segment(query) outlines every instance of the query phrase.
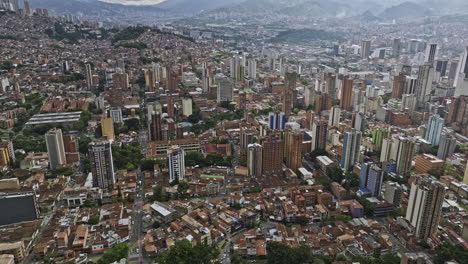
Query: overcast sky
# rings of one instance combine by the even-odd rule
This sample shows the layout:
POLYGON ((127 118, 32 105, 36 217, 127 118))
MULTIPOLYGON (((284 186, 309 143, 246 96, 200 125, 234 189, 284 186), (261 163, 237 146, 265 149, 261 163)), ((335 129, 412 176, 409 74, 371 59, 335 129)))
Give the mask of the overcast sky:
POLYGON ((129 5, 151 5, 158 4, 167 0, 99 0, 101 1, 111 3, 115 3, 129 5))

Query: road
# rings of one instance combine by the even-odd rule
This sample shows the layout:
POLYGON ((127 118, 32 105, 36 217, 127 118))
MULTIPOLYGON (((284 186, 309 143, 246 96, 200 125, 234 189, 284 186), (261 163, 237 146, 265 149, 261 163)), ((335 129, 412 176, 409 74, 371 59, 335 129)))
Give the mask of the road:
MULTIPOLYGON (((129 263, 152 263, 149 261, 145 258, 143 250, 143 218, 144 214, 143 210, 144 200, 144 174, 141 169, 141 165, 139 165, 137 172, 136 194, 136 198, 133 207, 131 227, 130 238, 131 251, 129 257, 129 263)), ((147 137, 147 133, 145 129, 141 129, 139 136, 139 142, 141 149, 142 154, 146 153, 147 137)))

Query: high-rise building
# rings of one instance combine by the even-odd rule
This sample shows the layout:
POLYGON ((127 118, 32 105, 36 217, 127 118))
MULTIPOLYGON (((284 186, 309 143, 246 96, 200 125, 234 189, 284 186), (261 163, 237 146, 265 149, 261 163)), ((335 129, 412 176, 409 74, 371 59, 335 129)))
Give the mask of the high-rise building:
POLYGON ((433 178, 428 176, 420 176, 412 184, 410 194, 408 201, 408 206, 406 214, 406 218, 414 228, 414 234, 417 238, 425 240, 436 231, 442 212, 442 206, 445 194, 445 186, 441 183, 433 178))
POLYGON ((109 140, 104 140, 102 141, 97 141, 90 143, 88 151, 90 156, 90 160, 92 165, 93 185, 95 187, 110 189, 114 187, 115 181, 114 169, 112 151, 112 146, 109 140))
POLYGON ((399 75, 398 76, 394 76, 393 83, 392 94, 392 98, 401 98, 405 90, 406 84, 406 75, 402 74, 404 73, 399 73, 399 75))
POLYGON ((353 128, 359 131, 363 131, 365 126, 365 116, 363 112, 354 112, 352 115, 352 128, 353 128))
POLYGON ((110 117, 106 117, 101 119, 101 124, 102 136, 106 138, 108 140, 114 140, 115 138, 114 130, 113 119, 110 117))
POLYGON ((419 67, 418 76, 415 85, 415 91, 417 103, 417 107, 420 108, 424 108, 427 102, 429 101, 432 89, 432 85, 434 74, 434 69, 432 65, 430 64, 424 64, 419 67))
POLYGON ((240 159, 244 161, 245 161, 247 157, 247 150, 249 145, 254 143, 254 131, 250 129, 242 128, 241 127, 240 138, 240 159))
POLYGON ((351 131, 345 132, 343 138, 343 145, 340 166, 344 171, 349 171, 352 167, 359 159, 361 143, 362 135, 360 131, 354 129, 351 131))
POLYGON ((174 92, 178 90, 179 86, 179 75, 175 72, 171 72, 166 80, 167 82, 167 88, 170 92, 174 92))
POLYGON ((149 92, 155 92, 155 86, 156 82, 155 77, 155 72, 151 69, 147 69, 144 71, 146 90, 149 92))
POLYGON ((394 139, 393 149, 391 156, 396 160, 397 164, 397 174, 404 176, 409 176, 411 169, 412 163, 415 153, 416 147, 416 143, 411 139, 402 137, 398 137, 394 139))
POLYGON ((114 88, 125 90, 128 90, 129 88, 129 78, 127 73, 114 73, 112 76, 112 77, 114 88))
POLYGON ((0 166, 7 166, 12 164, 16 160, 15 151, 13 145, 14 144, 10 141, 3 141, 5 142, 0 142, 0 166))
POLYGON ((383 172, 381 168, 376 164, 370 162, 366 162, 361 164, 361 169, 359 179, 359 189, 366 189, 366 191, 370 192, 373 197, 379 197, 382 189, 383 179, 383 172))
POLYGON ((325 120, 315 120, 312 125, 312 134, 311 147, 311 151, 318 150, 323 150, 326 148, 328 129, 328 122, 325 120))
POLYGON ((401 185, 395 182, 394 182, 389 181, 384 184, 384 191, 383 196, 384 200, 391 204, 392 204, 396 207, 400 206, 401 198, 403 193, 403 189, 401 185))
POLYGON ((190 98, 183 98, 182 100, 182 104, 183 116, 189 117, 188 116, 192 115, 193 112, 192 107, 192 99, 190 98))
POLYGON ((30 3, 30 1, 28 0, 24 0, 24 7, 26 15, 31 16, 33 13, 30 3))
POLYGON ((275 130, 284 130, 285 128, 286 121, 286 117, 284 112, 270 112, 268 118, 268 125, 270 129, 275 130))
POLYGON ((169 181, 170 183, 176 180, 182 181, 185 177, 185 151, 181 148, 178 146, 172 146, 171 148, 167 150, 167 156, 169 175, 169 181))
POLYGON ((236 81, 240 81, 244 79, 245 75, 245 57, 237 55, 234 55, 230 60, 230 77, 236 81))
POLYGON ((149 134, 152 141, 158 141, 163 140, 162 125, 162 117, 160 112, 153 111, 151 115, 151 120, 148 122, 150 123, 149 128, 149 134))
POLYGON ((467 163, 465 167, 465 171, 463 181, 464 184, 468 184, 468 160, 467 163))
POLYGON ((444 119, 442 118, 438 115, 433 115, 429 117, 429 118, 425 135, 425 140, 429 141, 433 147, 439 145, 439 143, 442 131, 444 124, 444 119))
POLYGON ((330 111, 329 121, 328 126, 331 127, 336 127, 339 125, 341 118, 341 108, 336 106, 333 106, 330 111))
POLYGON ((442 160, 446 160, 446 158, 452 156, 454 153, 457 143, 456 137, 454 135, 453 131, 449 131, 444 133, 443 133, 441 137, 439 146, 437 154, 437 157, 442 160))
POLYGON ((67 163, 66 158, 63 139, 62 133, 61 129, 53 128, 46 133, 45 138, 47 149, 49 160, 49 164, 51 169, 55 169, 61 165, 65 165, 67 163))
POLYGON ((284 142, 285 144, 284 151, 284 155, 287 167, 291 169, 292 171, 297 172, 300 167, 302 167, 302 149, 303 135, 301 132, 293 131, 287 131, 284 136, 285 138, 284 142))
POLYGON ((262 174, 275 175, 281 175, 283 171, 283 162, 284 142, 280 135, 276 133, 274 133, 260 139, 260 143, 263 149, 262 156, 262 174))
POLYGON ((434 65, 436 55, 437 51, 437 44, 432 43, 427 46, 425 56, 425 63, 432 65, 434 65))
POLYGON ((364 59, 368 59, 370 55, 371 49, 371 40, 363 40, 361 44, 361 58, 364 59))
POLYGON ((167 115, 170 117, 175 117, 174 100, 172 92, 169 92, 167 96, 167 115))
POLYGON ((467 96, 468 96, 468 46, 467 46, 458 64, 457 70, 455 75, 454 84, 455 89, 454 96, 457 97, 462 95, 467 96))
POLYGON ((401 39, 397 38, 396 37, 393 41, 392 48, 392 57, 398 59, 400 57, 401 47, 401 39))
MULTIPOLYGON (((93 84, 93 79, 92 66, 88 63, 86 64, 85 65, 86 81, 88 90, 90 90, 93 88, 94 82, 93 84)), ((26 4, 26 1, 25 2, 26 4)), ((29 1, 28 2, 29 4, 29 1)))
POLYGON ((258 177, 262 176, 262 166, 263 150, 262 145, 255 143, 251 144, 249 144, 247 148, 247 163, 249 174, 249 176, 254 177, 258 177))
POLYGON ((380 158, 380 162, 386 162, 392 159, 392 153, 394 142, 392 138, 383 138, 382 141, 381 154, 380 158))
POLYGON ((387 129, 381 128, 377 128, 372 131, 372 141, 375 146, 379 149, 382 147, 383 138, 384 139, 388 137, 390 133, 387 129))
POLYGON ((255 80, 257 76, 257 63, 255 59, 253 58, 252 58, 248 60, 248 76, 250 79, 255 80))
POLYGON ((293 92, 296 88, 296 80, 297 76, 296 72, 287 72, 285 75, 285 85, 282 98, 282 110, 283 111, 287 119, 291 115, 293 106, 293 92))
POLYGON ((232 101, 233 95, 233 84, 230 79, 225 76, 221 75, 217 75, 215 78, 215 82, 217 86, 217 102, 219 103, 225 101, 232 101))
POLYGON ((332 100, 334 100, 338 99, 336 91, 336 77, 333 73, 329 72, 325 72, 324 75, 324 80, 325 84, 324 89, 325 87, 325 93, 329 95, 332 100))
POLYGON ((353 107, 353 99, 352 94, 353 84, 353 80, 348 77, 346 75, 342 83, 342 87, 340 101, 340 107, 344 110, 348 111, 352 111, 353 107))
POLYGON ((332 106, 332 101, 329 95, 325 93, 318 92, 315 96, 315 113, 319 114, 320 116, 322 111, 329 110, 332 106))

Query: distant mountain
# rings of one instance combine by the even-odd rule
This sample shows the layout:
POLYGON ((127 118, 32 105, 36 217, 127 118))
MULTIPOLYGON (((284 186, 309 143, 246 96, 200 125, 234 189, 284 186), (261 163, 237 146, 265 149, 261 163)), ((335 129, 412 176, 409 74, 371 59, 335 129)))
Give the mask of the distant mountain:
POLYGON ((433 15, 432 11, 424 6, 422 5, 411 2, 403 2, 401 4, 387 8, 380 15, 380 17, 390 20, 391 19, 412 18, 423 17, 433 15))
POLYGON ((117 4, 103 2, 96 0, 35 0, 30 2, 33 8, 46 8, 56 14, 82 14, 88 16, 96 16, 115 17, 117 20, 121 15, 121 18, 130 16, 136 13, 141 14, 162 14, 167 12, 156 6, 132 6, 117 4))
POLYGON ((382 19, 376 16, 370 11, 369 10, 357 16, 354 16, 350 18, 351 20, 363 23, 369 23, 381 21, 382 19))
POLYGON ((241 3, 246 0, 167 0, 155 6, 173 13, 181 13, 196 14, 201 12, 210 10, 230 5, 241 3))

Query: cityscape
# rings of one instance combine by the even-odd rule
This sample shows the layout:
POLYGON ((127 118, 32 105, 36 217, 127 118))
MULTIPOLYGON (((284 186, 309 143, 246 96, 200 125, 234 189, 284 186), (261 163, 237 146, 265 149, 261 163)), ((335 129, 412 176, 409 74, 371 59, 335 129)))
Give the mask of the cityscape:
POLYGON ((0 0, 0 264, 58 263, 63 264, 212 264, 468 264, 468 3, 463 0, 417 0, 411 1, 339 0, 0 0))

